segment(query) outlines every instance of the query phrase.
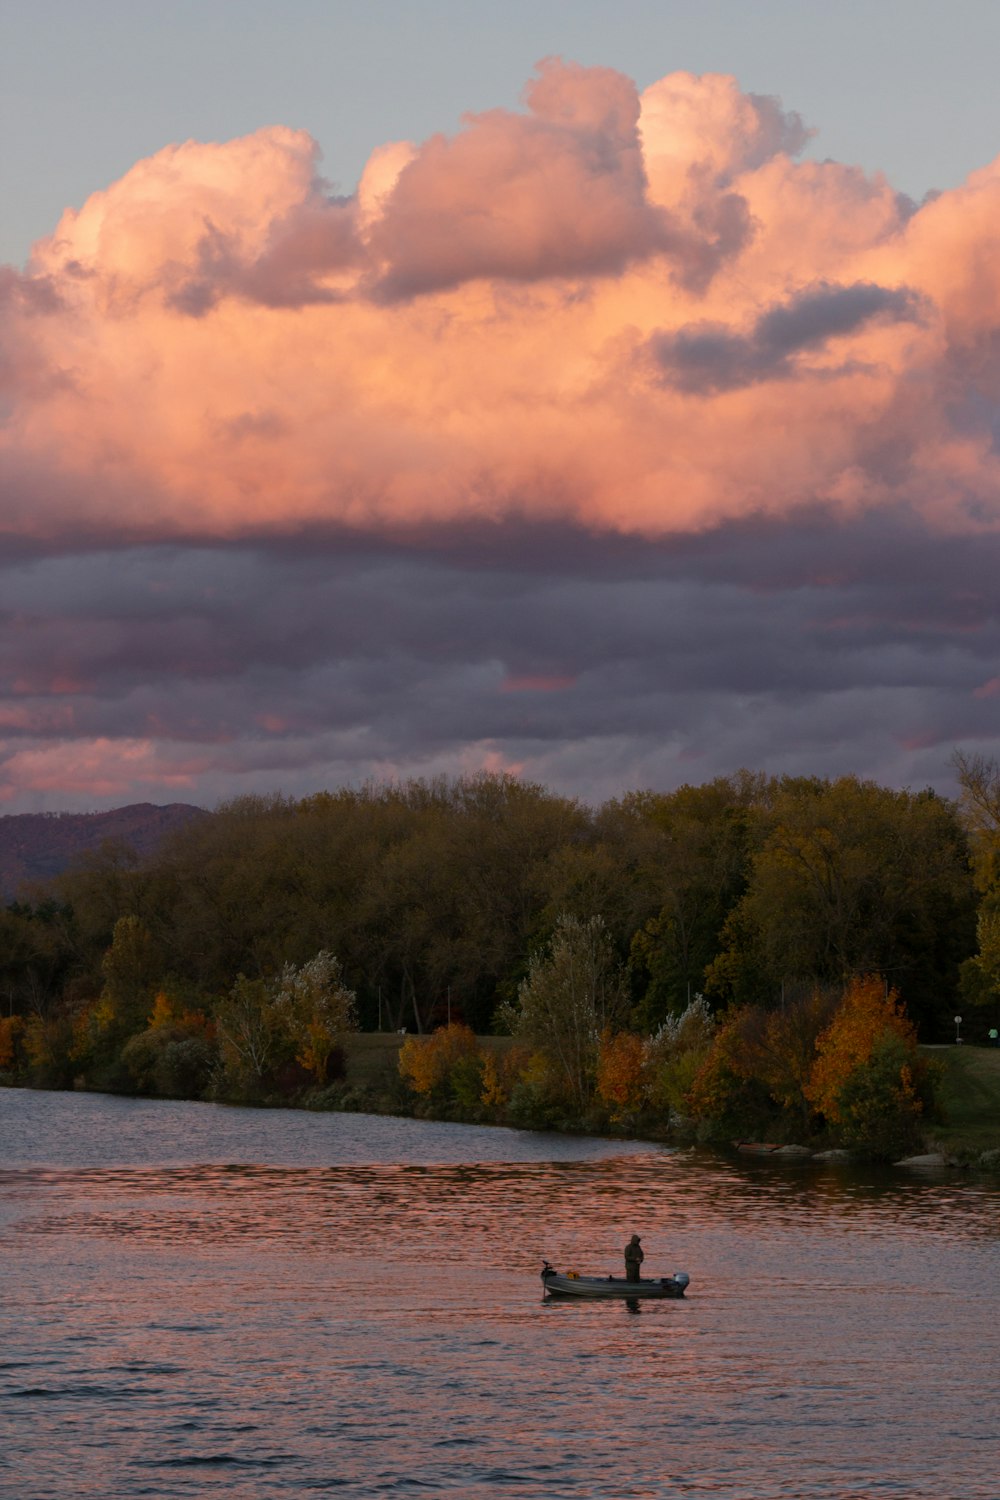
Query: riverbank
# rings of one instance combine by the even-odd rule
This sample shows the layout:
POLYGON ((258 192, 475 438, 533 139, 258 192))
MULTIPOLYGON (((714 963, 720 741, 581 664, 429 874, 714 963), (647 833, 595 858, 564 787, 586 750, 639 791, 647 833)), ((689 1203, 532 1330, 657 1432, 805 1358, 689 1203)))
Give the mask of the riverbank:
MULTIPOLYGON (((921 1047, 940 1069, 938 1092, 941 1118, 928 1121, 925 1133, 927 1151, 938 1152, 959 1165, 988 1165, 1000 1171, 1000 1048, 965 1045, 921 1047)), ((345 1079, 315 1099, 313 1107, 359 1109, 453 1119, 458 1118, 453 1108, 440 1113, 424 1102, 416 1110, 412 1093, 400 1084, 399 1055, 404 1038, 396 1034, 364 1033, 347 1038, 345 1048, 345 1079)), ((479 1044, 501 1056, 513 1043, 508 1037, 479 1037, 479 1044)), ((665 1131, 650 1132, 650 1138, 664 1140, 665 1131)), ((613 1133, 631 1135, 637 1133, 621 1128, 613 1133)), ((775 1141, 775 1147, 789 1144, 775 1141)), ((638 1135, 648 1135, 640 1127, 638 1135)))
MULTIPOLYGON (((416 1095, 400 1075, 399 1059, 406 1037, 396 1033, 354 1033, 342 1039, 343 1075, 324 1088, 252 1099, 227 1100, 217 1093, 218 1102, 240 1103, 445 1121, 470 1124, 500 1123, 522 1128, 678 1143, 693 1140, 692 1131, 674 1121, 672 1128, 660 1121, 638 1117, 626 1122, 611 1123, 606 1116, 575 1120, 547 1116, 543 1119, 507 1115, 501 1120, 479 1107, 464 1108, 453 1099, 446 1103, 416 1095)), ((926 1120, 923 1150, 938 1153, 950 1163, 1000 1171, 1000 1049, 966 1045, 921 1047, 941 1073, 936 1091, 940 1107, 938 1118, 926 1120)), ((794 1128, 779 1135, 761 1137, 761 1153, 785 1160, 835 1154, 814 1141, 806 1147, 797 1142, 794 1128)), ((507 1036, 479 1036, 476 1042, 485 1054, 492 1054, 499 1064, 515 1043, 507 1036)), ((14 1084, 14 1076, 0 1074, 0 1083, 14 1084)))

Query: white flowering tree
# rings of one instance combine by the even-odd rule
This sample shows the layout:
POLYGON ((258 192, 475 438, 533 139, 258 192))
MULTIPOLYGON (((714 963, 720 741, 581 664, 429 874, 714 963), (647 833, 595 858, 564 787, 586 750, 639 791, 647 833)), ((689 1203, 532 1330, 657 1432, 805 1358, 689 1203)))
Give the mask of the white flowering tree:
POLYGON ((281 1027, 294 1043, 296 1060, 312 1073, 317 1082, 325 1081, 330 1055, 343 1033, 357 1030, 356 994, 344 984, 339 960, 325 949, 301 967, 286 963, 276 986, 274 1006, 281 1027))

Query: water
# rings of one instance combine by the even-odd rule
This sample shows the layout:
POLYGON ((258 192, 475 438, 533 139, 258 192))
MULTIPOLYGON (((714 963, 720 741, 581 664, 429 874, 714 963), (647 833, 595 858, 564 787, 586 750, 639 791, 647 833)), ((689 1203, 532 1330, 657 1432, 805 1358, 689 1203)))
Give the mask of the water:
POLYGON ((1000 1190, 984 1181, 739 1160, 618 1143, 419 1122, 0 1090, 0 1496, 26 1500, 72 1497, 464 1496, 469 1497, 678 1497, 996 1500, 1000 1493, 997 1284, 1000 1267, 1000 1190), (642 1234, 650 1274, 687 1270, 693 1279, 686 1300, 635 1304, 545 1302, 538 1274, 542 1257, 583 1272, 621 1271, 621 1248, 634 1228, 642 1234))

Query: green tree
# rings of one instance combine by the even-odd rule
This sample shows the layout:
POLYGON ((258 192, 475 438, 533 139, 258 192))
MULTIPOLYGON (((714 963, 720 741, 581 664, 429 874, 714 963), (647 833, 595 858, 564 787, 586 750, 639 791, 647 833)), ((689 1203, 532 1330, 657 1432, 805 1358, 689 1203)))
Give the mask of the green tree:
POLYGON ((151 935, 136 916, 122 916, 115 924, 112 942, 101 963, 104 982, 99 1008, 100 1026, 111 1046, 120 1046, 125 1038, 143 1030, 157 984, 161 976, 161 959, 151 935))
MULTIPOLYGON (((896 792, 849 776, 834 781, 787 779, 775 784, 766 814, 762 816, 747 889, 730 921, 754 944, 755 958, 749 970, 766 973, 775 1003, 785 982, 844 984, 854 974, 875 972, 905 979, 914 1015, 933 1027, 954 1002, 960 964, 972 948, 974 907, 966 841, 953 806, 931 792, 896 792)), ((739 971, 736 955, 724 954, 712 976, 739 971)))
POLYGON ((641 1021, 654 1030, 667 1015, 681 1013, 694 993, 703 990, 706 972, 721 950, 726 921, 747 885, 752 829, 764 788, 763 778, 742 772, 698 787, 684 786, 671 794, 633 793, 619 805, 619 824, 626 815, 643 823, 656 842, 649 849, 651 863, 635 865, 632 874, 649 894, 652 910, 643 914, 631 943, 630 969, 641 996, 641 1021))
POLYGON ((958 751, 952 759, 960 783, 960 805, 970 841, 979 902, 977 915, 976 950, 962 967, 962 996, 967 1003, 991 1006, 995 1014, 1000 1008, 1000 766, 994 759, 958 751))
POLYGON ((273 997, 265 980, 248 978, 240 973, 227 996, 216 1006, 215 1019, 225 1087, 239 1093, 258 1093, 270 1071, 290 1050, 289 1041, 273 1002, 273 997))
POLYGON ((559 918, 549 947, 532 958, 527 976, 520 986, 518 1003, 505 1012, 514 1035, 533 1046, 546 1060, 554 1083, 579 1109, 584 1109, 592 1096, 601 1034, 618 1027, 628 1010, 627 988, 603 919, 596 915, 585 921, 567 914, 559 918))

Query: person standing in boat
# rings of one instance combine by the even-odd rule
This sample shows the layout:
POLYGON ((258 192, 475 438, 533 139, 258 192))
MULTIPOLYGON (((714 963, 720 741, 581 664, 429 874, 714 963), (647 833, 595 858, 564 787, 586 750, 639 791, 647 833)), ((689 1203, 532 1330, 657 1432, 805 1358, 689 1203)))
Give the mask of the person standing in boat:
POLYGON ((638 1282, 640 1278, 640 1267, 644 1258, 644 1254, 641 1247, 640 1238, 637 1234, 633 1234, 624 1252, 626 1269, 626 1280, 632 1282, 638 1282))

